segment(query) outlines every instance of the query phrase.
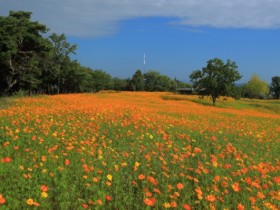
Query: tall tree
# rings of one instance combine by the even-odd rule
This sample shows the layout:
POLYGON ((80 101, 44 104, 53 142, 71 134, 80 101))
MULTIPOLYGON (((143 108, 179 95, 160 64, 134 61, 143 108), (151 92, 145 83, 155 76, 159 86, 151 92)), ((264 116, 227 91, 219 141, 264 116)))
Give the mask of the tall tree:
POLYGON ((58 92, 58 95, 65 84, 66 77, 65 79, 66 73, 68 70, 68 68, 65 68, 66 64, 67 64, 71 63, 70 58, 70 54, 75 54, 77 47, 76 45, 71 45, 71 44, 67 42, 66 37, 64 34, 58 35, 54 33, 49 37, 52 44, 53 44, 52 59, 53 59, 52 72, 57 78, 57 94, 58 92))
POLYGON ((144 89, 144 77, 141 71, 142 70, 137 70, 133 76, 131 80, 131 87, 133 91, 143 91, 144 89))
POLYGON ((233 86, 235 81, 241 79, 241 76, 237 70, 237 66, 236 63, 229 60, 225 63, 219 58, 215 58, 207 61, 207 66, 199 70, 193 71, 191 75, 190 74, 190 79, 196 89, 203 90, 203 93, 211 96, 214 107, 215 105, 216 99, 220 96, 224 95, 228 95, 233 86))
POLYGON ((254 74, 250 77, 252 78, 245 84, 244 91, 245 97, 252 98, 266 98, 269 92, 269 87, 266 81, 260 79, 258 75, 254 74))
POLYGON ((8 17, 0 17, 0 57, 1 81, 5 84, 1 86, 7 94, 8 92, 17 90, 22 87, 30 90, 38 84, 38 80, 37 78, 40 72, 38 65, 43 56, 44 52, 48 50, 47 46, 48 46, 46 39, 42 37, 42 34, 47 32, 47 27, 37 22, 30 21, 32 12, 16 11, 11 11, 8 17))
POLYGON ((274 98, 280 99, 280 76, 275 76, 271 78, 273 79, 272 80, 271 84, 270 89, 274 98))

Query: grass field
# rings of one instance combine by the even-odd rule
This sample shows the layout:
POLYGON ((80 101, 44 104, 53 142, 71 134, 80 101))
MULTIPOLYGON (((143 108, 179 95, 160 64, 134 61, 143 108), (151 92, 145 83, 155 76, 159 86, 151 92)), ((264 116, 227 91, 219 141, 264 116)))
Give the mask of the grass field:
POLYGON ((222 100, 217 102, 217 107, 207 106, 212 102, 207 99, 200 100, 195 96, 178 96, 165 93, 135 93, 131 92, 95 94, 59 95, 17 99, 0 107, 0 209, 97 209, 229 209, 280 209, 280 122, 279 101, 222 100))

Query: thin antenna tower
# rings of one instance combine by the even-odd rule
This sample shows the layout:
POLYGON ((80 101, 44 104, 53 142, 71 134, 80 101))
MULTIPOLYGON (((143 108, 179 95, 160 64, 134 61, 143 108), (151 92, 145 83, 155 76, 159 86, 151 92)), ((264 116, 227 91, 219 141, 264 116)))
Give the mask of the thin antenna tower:
POLYGON ((146 57, 144 52, 144 59, 143 57, 144 61, 143 59, 144 69, 144 73, 146 70, 146 57))

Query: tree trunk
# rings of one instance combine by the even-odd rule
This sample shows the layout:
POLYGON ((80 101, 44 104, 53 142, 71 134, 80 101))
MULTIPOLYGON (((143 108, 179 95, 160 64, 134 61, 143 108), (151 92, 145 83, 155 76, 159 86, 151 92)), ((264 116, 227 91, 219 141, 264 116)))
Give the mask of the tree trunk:
POLYGON ((212 98, 213 106, 215 106, 216 101, 216 97, 211 96, 213 97, 212 98))
POLYGON ((9 62, 9 66, 10 72, 9 70, 10 75, 8 76, 6 80, 7 80, 7 88, 5 89, 5 93, 9 92, 10 89, 16 84, 17 84, 17 79, 13 79, 13 76, 17 74, 16 73, 12 63, 12 61, 10 58, 9 62))

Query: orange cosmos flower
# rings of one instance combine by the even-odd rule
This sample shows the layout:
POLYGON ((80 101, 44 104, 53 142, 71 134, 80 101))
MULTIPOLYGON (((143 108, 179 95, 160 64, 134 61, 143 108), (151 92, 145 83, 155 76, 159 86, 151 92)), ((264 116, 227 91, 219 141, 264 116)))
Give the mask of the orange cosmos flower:
POLYGON ((48 186, 44 185, 41 185, 40 188, 40 190, 44 192, 48 192, 48 186))
POLYGON ((160 194, 161 194, 161 193, 160 189, 156 188, 153 189, 155 193, 160 194))
POLYGON ((4 157, 6 158, 2 158, 1 162, 3 163, 7 163, 11 162, 11 158, 9 157, 4 157))
POLYGON ((237 206, 237 210, 245 210, 244 204, 243 206, 240 202, 237 206))
POLYGON ((83 203, 82 204, 83 208, 88 209, 89 206, 87 204, 83 203))
POLYGON ((211 139, 212 141, 216 141, 218 139, 214 136, 212 136, 211 139))
POLYGON ((265 195, 263 193, 259 192, 258 191, 257 196, 258 198, 263 199, 265 198, 265 195))
POLYGON ((103 203, 102 200, 98 199, 97 201, 96 199, 96 203, 100 205, 104 204, 103 203))
POLYGON ((174 194, 176 197, 180 197, 180 193, 178 192, 174 192, 174 194))
POLYGON ((180 190, 184 188, 184 185, 181 183, 179 183, 175 186, 180 190))
POLYGON ((95 177, 93 178, 93 182, 98 182, 99 180, 99 178, 95 177))
POLYGON ((176 201, 172 201, 171 203, 171 207, 176 208, 177 206, 177 205, 176 201))
POLYGON ((202 150, 200 148, 196 147, 195 147, 193 152, 196 153, 202 153, 202 150))
POLYGON ((153 184, 153 185, 157 185, 158 183, 154 177, 150 176, 149 177, 148 175, 147 180, 153 184))
POLYGON ((33 204, 35 206, 40 206, 40 204, 39 203, 34 201, 33 204))
POLYGON ((156 201, 156 199, 154 198, 144 198, 144 203, 148 206, 154 206, 156 201))
POLYGON ((146 196, 148 197, 152 197, 152 193, 147 190, 145 193, 146 196))
POLYGON ((215 202, 216 200, 216 199, 215 195, 211 194, 206 196, 206 200, 210 202, 215 202))
POLYGON ((6 203, 6 201, 2 194, 0 194, 0 205, 6 203))
POLYGON ((231 168, 231 164, 226 164, 223 166, 226 170, 227 169, 231 168))
POLYGON ((238 182, 236 182, 231 185, 232 189, 236 192, 239 192, 241 190, 240 186, 238 182))
POLYGON ((264 206, 265 206, 270 209, 273 210, 279 210, 279 208, 278 208, 274 205, 268 202, 264 202, 264 206))
POLYGON ((6 147, 11 143, 7 141, 6 143, 5 141, 4 145, 3 143, 4 147, 6 147))
POLYGON ((144 180, 146 178, 144 174, 140 174, 138 177, 139 180, 144 180))
POLYGON ((70 165, 71 161, 70 163, 70 160, 66 159, 64 162, 64 163, 66 166, 70 165))
POLYGON ((210 210, 216 210, 215 205, 211 203, 210 204, 209 206, 210 210))
POLYGON ((187 204, 183 204, 183 208, 186 210, 191 210, 191 207, 187 204))
POLYGON ((105 198, 106 201, 111 201, 112 199, 112 197, 108 195, 106 195, 105 198))
POLYGON ((252 205, 254 205, 256 202, 256 198, 255 198, 251 196, 250 198, 249 196, 249 200, 250 200, 252 205))
POLYGON ((273 181, 277 183, 277 185, 280 185, 280 176, 276 177, 275 178, 274 176, 273 181))
POLYGON ((201 200, 203 197, 203 193, 200 187, 197 187, 195 190, 197 194, 198 199, 201 200))

